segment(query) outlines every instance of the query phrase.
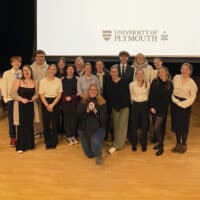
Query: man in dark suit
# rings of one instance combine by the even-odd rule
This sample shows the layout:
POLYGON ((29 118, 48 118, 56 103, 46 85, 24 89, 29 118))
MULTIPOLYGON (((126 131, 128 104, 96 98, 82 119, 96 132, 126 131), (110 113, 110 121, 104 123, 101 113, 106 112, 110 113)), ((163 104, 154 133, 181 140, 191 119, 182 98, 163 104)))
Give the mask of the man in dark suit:
POLYGON ((133 68, 127 63, 129 58, 129 53, 126 51, 122 51, 119 53, 119 57, 120 63, 118 66, 119 76, 125 79, 130 83, 132 80, 133 82, 134 69, 135 68, 133 68))
MULTIPOLYGON (((118 64, 118 68, 119 76, 125 79, 129 83, 133 81, 134 72, 134 68, 133 68, 127 63, 129 58, 130 57, 128 52, 126 51, 122 51, 119 53, 119 57, 120 63, 118 64)), ((129 114, 129 120, 128 124, 127 137, 129 140, 130 141, 131 126, 130 124, 131 120, 131 116, 129 114)), ((130 107, 129 108, 130 110, 130 107)))

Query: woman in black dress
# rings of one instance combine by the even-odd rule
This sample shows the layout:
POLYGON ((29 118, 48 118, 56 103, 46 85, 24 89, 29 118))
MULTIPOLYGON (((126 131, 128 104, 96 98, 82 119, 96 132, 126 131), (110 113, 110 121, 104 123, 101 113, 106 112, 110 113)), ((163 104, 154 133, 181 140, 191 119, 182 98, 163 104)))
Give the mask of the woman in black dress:
POLYGON ((36 81, 33 80, 33 75, 31 67, 28 65, 24 65, 22 68, 22 78, 17 80, 15 82, 11 91, 11 95, 14 100, 18 102, 18 106, 17 104, 15 104, 15 108, 19 107, 18 108, 18 110, 14 109, 15 114, 16 116, 16 111, 18 111, 18 117, 14 117, 15 119, 14 121, 18 124, 17 129, 17 142, 16 149, 18 153, 23 153, 23 151, 34 148, 34 134, 33 130, 34 110, 34 102, 37 100, 38 96, 38 87, 36 81), (16 118, 17 118, 19 119, 17 121, 16 118))
POLYGON ((154 129, 158 143, 158 145, 154 146, 154 149, 158 150, 156 153, 157 157, 164 153, 163 147, 164 137, 165 133, 164 128, 166 122, 166 118, 171 97, 172 91, 172 81, 171 83, 169 72, 167 68, 163 67, 158 70, 158 77, 151 83, 149 97, 149 102, 150 110, 155 120, 153 126, 154 124, 154 129))

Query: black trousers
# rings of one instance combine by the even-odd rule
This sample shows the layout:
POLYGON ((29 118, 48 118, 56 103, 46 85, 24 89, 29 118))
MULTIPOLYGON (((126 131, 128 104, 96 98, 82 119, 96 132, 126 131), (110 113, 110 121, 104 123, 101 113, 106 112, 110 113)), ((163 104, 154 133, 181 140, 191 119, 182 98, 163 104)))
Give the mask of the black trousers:
MULTIPOLYGON (((44 133, 45 143, 47 147, 56 147, 56 146, 58 142, 58 129, 57 131, 58 126, 59 108, 59 104, 55 105, 53 112, 49 112, 46 107, 42 104, 42 108, 43 122, 44 133)), ((47 101, 50 105, 54 100, 54 98, 46 98, 47 101)))
POLYGON ((61 134, 65 133, 64 132, 64 117, 63 110, 61 102, 59 102, 59 109, 58 122, 58 126, 57 130, 58 128, 58 133, 61 134))
POLYGON ((76 136, 77 118, 77 106, 76 106, 71 103, 69 103, 64 106, 63 107, 64 126, 65 133, 67 138, 74 137, 76 136))
POLYGON ((136 148, 138 141, 138 135, 137 130, 140 129, 141 129, 142 132, 141 143, 142 148, 146 148, 147 146, 147 135, 149 128, 149 117, 148 106, 147 102, 133 102, 132 106, 131 107, 131 139, 132 147, 136 148))

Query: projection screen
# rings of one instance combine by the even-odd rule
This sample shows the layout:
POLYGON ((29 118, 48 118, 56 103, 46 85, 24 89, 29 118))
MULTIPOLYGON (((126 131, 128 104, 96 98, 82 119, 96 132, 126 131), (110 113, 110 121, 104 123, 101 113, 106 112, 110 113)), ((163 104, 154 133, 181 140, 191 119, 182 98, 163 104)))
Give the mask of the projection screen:
POLYGON ((168 0, 166 1, 158 0, 72 0, 37 0, 37 49, 42 49, 46 51, 47 55, 52 56, 62 55, 71 56, 81 55, 84 56, 117 56, 119 51, 126 50, 133 55, 139 52, 149 56, 171 56, 178 57, 187 56, 196 57, 200 55, 200 27, 198 24, 200 17, 199 6, 200 8, 200 1, 196 0, 168 0))

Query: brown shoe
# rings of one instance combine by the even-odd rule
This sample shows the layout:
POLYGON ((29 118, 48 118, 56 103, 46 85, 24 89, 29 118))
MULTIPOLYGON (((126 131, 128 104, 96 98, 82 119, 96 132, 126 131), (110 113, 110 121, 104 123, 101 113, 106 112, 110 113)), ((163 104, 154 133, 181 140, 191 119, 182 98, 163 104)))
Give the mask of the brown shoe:
POLYGON ((185 153, 187 149, 187 145, 186 144, 182 144, 180 149, 179 152, 180 153, 185 153))
POLYGON ((175 153, 179 152, 181 148, 181 144, 176 144, 175 148, 174 146, 171 151, 174 153, 175 153))

